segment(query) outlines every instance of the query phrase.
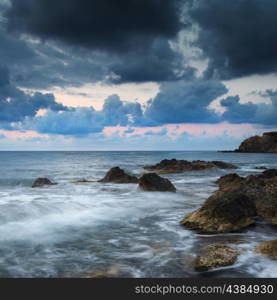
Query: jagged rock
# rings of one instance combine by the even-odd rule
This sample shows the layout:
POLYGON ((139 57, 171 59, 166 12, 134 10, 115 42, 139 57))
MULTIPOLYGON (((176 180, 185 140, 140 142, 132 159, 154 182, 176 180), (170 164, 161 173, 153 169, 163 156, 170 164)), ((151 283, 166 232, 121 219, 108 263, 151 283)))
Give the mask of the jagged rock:
POLYGON ((257 248, 256 246, 256 253, 263 254, 268 256, 274 259, 277 259, 277 239, 273 240, 272 240, 261 243, 257 248))
POLYGON ((58 183, 54 183, 52 182, 47 178, 38 178, 33 182, 32 187, 32 188, 41 187, 45 185, 55 185, 58 183))
POLYGON ((230 169, 236 169, 238 168, 234 165, 229 163, 218 161, 204 161, 198 160, 190 162, 185 160, 179 160, 173 159, 169 160, 165 159, 158 163, 158 164, 150 166, 145 166, 144 169, 148 171, 154 172, 158 174, 167 174, 182 173, 188 171, 193 171, 209 169, 213 168, 230 169))
POLYGON ((201 208, 187 215, 180 223, 189 228, 204 232, 228 232, 237 231, 246 227, 254 223, 254 217, 258 216, 272 224, 277 224, 277 169, 269 169, 258 175, 250 175, 245 178, 241 177, 236 174, 229 174, 221 177, 215 182, 219 185, 219 189, 210 197, 206 201, 201 208))
POLYGON ((144 190, 147 191, 158 191, 165 192, 167 191, 172 192, 176 192, 176 189, 174 185, 168 179, 160 177, 155 173, 147 173, 149 174, 144 174, 139 180, 139 187, 144 190))
POLYGON ((129 174, 125 173, 125 171, 118 167, 114 167, 109 170, 103 179, 102 179, 97 182, 110 183, 108 182, 117 183, 138 183, 138 178, 129 174))
POLYGON ((238 231, 254 223, 254 219, 253 218, 256 214, 256 210, 253 202, 247 196, 240 194, 229 194, 224 196, 218 197, 216 194, 208 198, 201 208, 187 215, 181 222, 181 224, 191 229, 199 231, 205 233, 216 233, 233 232, 238 231))
POLYGON ((249 138, 245 140, 240 144, 239 148, 234 151, 237 152, 252 152, 257 153, 261 152, 272 153, 277 153, 277 131, 273 132, 266 132, 261 136, 254 136, 249 138))
POLYGON ((205 248, 204 253, 196 258, 195 265, 195 270, 200 272, 207 271, 214 268, 222 267, 232 265, 236 262, 239 252, 235 250, 230 247, 223 244, 211 244, 205 248))

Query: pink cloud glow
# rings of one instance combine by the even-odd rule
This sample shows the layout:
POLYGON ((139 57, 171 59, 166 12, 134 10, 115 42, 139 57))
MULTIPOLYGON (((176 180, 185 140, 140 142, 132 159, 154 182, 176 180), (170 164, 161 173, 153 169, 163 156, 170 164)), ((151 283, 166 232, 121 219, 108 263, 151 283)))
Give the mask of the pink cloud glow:
POLYGON ((35 131, 23 131, 25 132, 19 131, 15 131, 17 130, 12 131, 4 130, 0 130, 0 134, 1 134, 7 137, 7 138, 14 139, 25 139, 32 138, 41 137, 45 138, 49 136, 46 134, 42 134, 38 133, 35 131))
POLYGON ((225 122, 218 124, 170 124, 154 127, 131 127, 132 132, 128 132, 129 127, 123 126, 106 127, 103 132, 105 135, 110 136, 116 134, 123 136, 143 135, 148 132, 158 133, 166 129, 167 135, 173 139, 184 133, 197 137, 197 136, 214 137, 218 136, 227 135, 238 138, 245 135, 250 134, 256 134, 260 133, 265 130, 257 130, 254 125, 250 124, 232 124, 225 122))

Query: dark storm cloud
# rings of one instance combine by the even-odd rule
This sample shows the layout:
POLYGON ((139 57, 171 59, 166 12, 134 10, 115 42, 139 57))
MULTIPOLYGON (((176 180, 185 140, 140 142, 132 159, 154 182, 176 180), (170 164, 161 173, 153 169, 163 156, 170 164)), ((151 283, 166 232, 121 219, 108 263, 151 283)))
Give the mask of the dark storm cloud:
POLYGON ((160 91, 154 99, 150 102, 145 115, 150 119, 162 124, 171 123, 215 123, 220 121, 219 116, 212 110, 207 107, 218 97, 225 94, 228 91, 224 85, 217 81, 211 81, 196 80, 194 81, 181 81, 173 83, 166 83, 161 86, 160 91))
MULTIPOLYGON (((194 70, 183 65, 183 56, 170 47, 169 41, 176 38, 183 25, 180 21, 180 16, 182 1, 178 0, 84 0, 61 0, 57 1, 47 0, 11 0, 11 7, 4 12, 7 23, 6 27, 13 33, 27 33, 32 36, 48 42, 48 45, 57 43, 65 52, 69 53, 72 60, 68 57, 62 59, 68 64, 52 66, 53 73, 57 70, 58 74, 67 75, 73 82, 79 79, 89 83, 88 73, 92 76, 91 81, 102 80, 115 83, 132 82, 163 81, 180 79, 194 76, 194 70), (70 73, 75 72, 75 79, 70 73)), ((49 78, 49 86, 62 81, 49 78)), ((24 78, 18 78, 23 82, 28 82, 28 71, 24 78)), ((43 63, 46 70, 45 77, 49 75, 46 62, 43 63)), ((43 54, 51 49, 40 49, 43 54)), ((57 54, 53 53, 54 63, 57 54)), ((58 53, 62 56, 66 56, 66 53, 58 53)), ((48 61, 52 65, 51 56, 48 61)), ((38 48, 37 44, 31 46, 38 48)))
POLYGON ((222 119, 230 122, 231 123, 248 123, 264 125, 277 125, 277 91, 267 91, 264 95, 270 96, 271 103, 255 103, 251 102, 245 103, 240 103, 240 99, 239 96, 231 96, 221 101, 221 105, 227 109, 222 116, 222 119))
POLYGON ((149 47, 149 48, 146 52, 145 49, 139 49, 135 52, 131 52, 124 54, 124 57, 121 57, 118 62, 112 63, 110 70, 111 69, 120 78, 111 81, 118 82, 136 82, 159 81, 172 81, 186 78, 190 79, 195 77, 195 68, 184 66, 183 62, 183 58, 181 54, 173 51, 170 46, 167 40, 161 39, 155 39, 149 47))
POLYGON ((110 49, 113 51, 125 51, 131 48, 145 48, 146 44, 151 43, 153 38, 159 37, 174 38, 182 26, 179 20, 179 1, 175 0, 84 0, 61 0, 57 1, 47 0, 11 0, 11 6, 5 15, 9 21, 9 27, 18 30, 28 32, 43 38, 55 38, 59 40, 63 40, 71 44, 76 44, 103 49, 110 49))
POLYGON ((190 12, 193 21, 198 23, 200 27, 199 37, 197 44, 204 52, 210 60, 209 66, 206 72, 207 77, 214 77, 226 79, 254 74, 260 74, 273 72, 277 72, 277 20, 276 16, 277 12, 277 0, 234 0, 230 1, 214 0, 195 0, 194 7, 190 12))
POLYGON ((25 117, 34 117, 39 109, 50 109, 56 111, 66 110, 67 108, 60 104, 56 102, 53 94, 44 94, 36 92, 32 94, 28 94, 17 88, 13 86, 10 82, 8 69, 4 67, 0 67, 0 127, 10 128, 10 123, 24 120, 25 117))
POLYGON ((0 50, 0 65, 8 66, 11 82, 18 86, 36 89, 47 89, 53 86, 67 86, 71 85, 78 86, 88 82, 94 82, 103 79, 111 73, 106 66, 102 65, 102 61, 107 61, 106 56, 99 54, 93 54, 81 49, 73 49, 69 47, 66 49, 58 43, 42 43, 16 35, 10 34, 3 29, 0 23, 0 39, 1 43, 0 50))

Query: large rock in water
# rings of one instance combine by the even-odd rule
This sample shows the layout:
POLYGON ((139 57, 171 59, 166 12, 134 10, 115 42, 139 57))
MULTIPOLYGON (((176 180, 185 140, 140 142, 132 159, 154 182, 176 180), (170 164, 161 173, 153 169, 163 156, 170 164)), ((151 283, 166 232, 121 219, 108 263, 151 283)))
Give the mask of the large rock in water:
POLYGON ((214 195, 208 198, 201 208, 187 215, 180 223, 189 228, 203 232, 212 233, 228 232, 237 231, 246 227, 254 223, 254 217, 258 216, 272 224, 277 224, 277 169, 269 169, 258 175, 250 175, 245 178, 241 177, 236 174, 230 174, 223 176, 215 182, 219 184, 219 188, 214 195))
POLYGON ((52 182, 47 178, 38 178, 33 182, 32 187, 32 188, 41 187, 45 185, 55 185, 58 183, 54 183, 52 182))
POLYGON ((226 266, 233 265, 236 261, 239 254, 239 252, 226 245, 218 243, 219 244, 212 244, 206 247, 203 254, 197 257, 195 263, 195 270, 199 272, 207 271, 211 269, 226 266))
POLYGON ((168 179, 160 177, 155 173, 147 173, 149 174, 144 174, 139 180, 139 187, 144 190, 147 191, 156 191, 165 192, 167 191, 172 192, 176 192, 176 189, 174 185, 168 179))
POLYGON ((125 171, 118 167, 114 167, 109 170, 103 179, 102 179, 97 182, 110 183, 108 182, 114 183, 118 183, 120 184, 125 183, 138 183, 138 178, 129 174, 125 173, 125 171))
POLYGON ((268 256, 274 259, 277 259, 277 238, 276 240, 272 240, 261 243, 257 248, 256 246, 256 253, 263 254, 268 256))
POLYGON ((252 152, 257 153, 261 152, 272 153, 277 153, 277 131, 273 132, 267 132, 265 133, 261 136, 254 136, 249 138, 245 140, 240 144, 239 148, 234 151, 237 152, 252 152))
POLYGON ((191 229, 199 231, 205 233, 218 233, 233 232, 238 231, 254 223, 254 218, 253 218, 256 214, 254 203, 246 196, 241 194, 232 194, 228 195, 219 197, 215 196, 211 196, 204 204, 201 208, 187 215, 181 222, 181 224, 191 229))
POLYGON ((148 171, 154 172, 158 174, 167 174, 182 173, 188 171, 195 171, 209 169, 213 168, 228 169, 238 169, 235 165, 228 163, 220 161, 204 161, 198 160, 190 162, 191 161, 173 159, 169 160, 165 159, 158 163, 158 164, 150 166, 145 166, 144 169, 148 171))

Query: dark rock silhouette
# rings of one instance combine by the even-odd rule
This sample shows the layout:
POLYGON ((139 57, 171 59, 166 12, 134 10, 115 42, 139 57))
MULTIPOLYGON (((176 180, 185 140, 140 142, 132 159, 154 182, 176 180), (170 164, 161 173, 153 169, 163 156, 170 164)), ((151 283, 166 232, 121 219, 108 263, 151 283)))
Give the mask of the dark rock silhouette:
POLYGON ((260 153, 258 152, 267 153, 277 153, 277 131, 273 132, 266 132, 261 136, 254 136, 249 138, 245 140, 240 144, 239 148, 234 151, 237 152, 249 152, 260 153))
POLYGON ((147 191, 159 191, 164 192, 168 191, 171 192, 175 192, 176 190, 175 186, 170 182, 170 180, 161 177, 155 173, 147 173, 149 174, 144 174, 139 180, 139 187, 144 190, 147 191))
POLYGON ((169 160, 165 159, 158 163, 158 164, 150 166, 145 166, 144 169, 148 171, 154 172, 158 174, 167 174, 182 173, 188 171, 193 171, 209 169, 213 168, 230 169, 236 169, 238 168, 234 165, 229 163, 218 161, 204 161, 198 160, 190 162, 185 160, 179 160, 173 159, 169 160))
POLYGON ((58 183, 54 183, 52 182, 47 178, 38 178, 33 182, 32 187, 32 188, 41 187, 45 185, 55 185, 58 183))
POLYGON ((102 179, 97 182, 107 183, 111 182, 112 183, 138 183, 138 178, 129 174, 125 173, 125 171, 118 167, 114 167, 109 170, 103 179, 102 179))

